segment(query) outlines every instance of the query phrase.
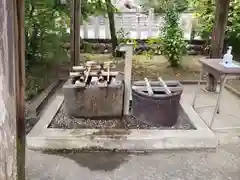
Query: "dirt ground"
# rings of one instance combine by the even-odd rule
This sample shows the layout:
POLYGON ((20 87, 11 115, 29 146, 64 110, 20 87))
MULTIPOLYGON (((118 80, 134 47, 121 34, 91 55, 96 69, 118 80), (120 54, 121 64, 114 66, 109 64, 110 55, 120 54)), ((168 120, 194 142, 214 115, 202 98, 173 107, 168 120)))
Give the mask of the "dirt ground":
MULTIPOLYGON (((187 56, 183 57, 180 68, 173 68, 169 67, 169 64, 167 60, 164 56, 155 56, 151 59, 144 55, 134 55, 133 60, 133 80, 143 80, 145 76, 146 78, 147 76, 150 80, 154 80, 157 79, 160 75, 163 79, 167 80, 171 79, 171 80, 175 79, 180 80, 194 80, 198 79, 198 74, 200 66, 200 65, 197 60, 201 57, 199 56, 187 56)), ((124 69, 124 60, 122 59, 113 59, 110 55, 104 54, 90 55, 92 54, 82 54, 84 60, 91 60, 99 62, 108 61, 112 61, 116 64, 116 68, 113 69, 116 70, 123 71, 124 69)))
MULTIPOLYGON (((158 77, 161 77, 165 80, 199 80, 199 71, 201 67, 199 60, 200 56, 183 56, 181 63, 181 67, 177 68, 173 68, 169 67, 169 64, 167 60, 164 56, 154 56, 150 59, 144 55, 133 55, 133 69, 132 80, 143 80, 145 76, 150 80, 157 80, 158 77)), ((85 61, 92 60, 90 61, 102 62, 107 61, 111 61, 117 66, 111 70, 124 71, 124 60, 121 58, 116 59, 112 58, 110 54, 89 54, 81 54, 81 60, 85 61)), ((229 80, 229 84, 237 90, 240 91, 240 78, 235 80, 229 80)))

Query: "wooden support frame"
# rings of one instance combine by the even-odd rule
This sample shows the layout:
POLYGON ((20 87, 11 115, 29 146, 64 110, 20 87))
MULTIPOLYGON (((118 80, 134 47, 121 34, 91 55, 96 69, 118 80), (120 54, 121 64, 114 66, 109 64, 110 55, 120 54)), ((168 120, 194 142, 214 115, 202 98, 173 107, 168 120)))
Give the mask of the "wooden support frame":
POLYGON ((25 67, 24 60, 25 62, 24 32, 24 0, 0 0, 0 10, 1 14, 0 19, 0 106, 1 110, 0 129, 0 160, 1 164, 0 169, 0 179, 23 180, 25 179, 25 125, 24 113, 25 100, 24 96, 25 88, 25 67))
POLYGON ((17 51, 15 59, 15 64, 16 78, 15 82, 16 88, 16 114, 17 136, 17 171, 18 179, 21 180, 25 179, 25 146, 26 142, 25 129, 25 42, 24 21, 24 0, 15 0, 15 8, 14 8, 17 18, 15 18, 15 33, 17 41, 15 49, 17 51))
MULTIPOLYGON (((25 179, 25 135, 24 112, 24 85, 25 77, 24 68, 25 70, 24 61, 25 48, 24 45, 24 0, 0 0, 0 9, 1 13, 0 20, 0 102, 1 112, 0 127, 1 138, 0 145, 0 162, 3 162, 0 167, 0 179, 23 180, 25 179)), ((71 42, 71 48, 72 64, 77 66, 79 62, 80 40, 80 18, 81 0, 72 0, 71 9, 72 9, 71 18, 72 16, 71 31, 72 35, 71 42)), ((220 31, 225 28, 224 22, 222 23, 220 31)), ((130 53, 126 56, 131 60, 132 53, 130 53)), ((229 0, 217 0, 220 2, 229 2, 229 0)), ((225 6, 226 10, 229 4, 226 4, 225 6)), ((130 73, 128 69, 124 71, 130 73)), ((129 82, 129 77, 125 80, 129 82)), ((221 35, 217 36, 221 38, 221 35)))

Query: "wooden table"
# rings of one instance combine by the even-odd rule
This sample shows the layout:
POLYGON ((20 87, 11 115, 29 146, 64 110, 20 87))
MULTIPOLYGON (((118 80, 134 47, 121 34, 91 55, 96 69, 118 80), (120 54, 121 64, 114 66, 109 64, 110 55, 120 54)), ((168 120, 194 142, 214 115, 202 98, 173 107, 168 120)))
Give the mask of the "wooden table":
POLYGON ((210 129, 211 128, 217 113, 219 113, 220 103, 221 98, 222 94, 222 91, 226 83, 227 78, 230 76, 236 76, 240 75, 240 64, 234 61, 233 63, 237 65, 239 65, 239 67, 226 67, 219 63, 223 60, 221 59, 209 59, 203 58, 199 60, 202 65, 202 67, 200 73, 200 77, 198 83, 198 87, 195 92, 194 95, 192 107, 195 108, 195 104, 197 93, 200 88, 200 83, 202 79, 203 72, 205 72, 211 74, 215 77, 217 81, 220 80, 220 90, 218 96, 217 101, 210 125, 210 129))

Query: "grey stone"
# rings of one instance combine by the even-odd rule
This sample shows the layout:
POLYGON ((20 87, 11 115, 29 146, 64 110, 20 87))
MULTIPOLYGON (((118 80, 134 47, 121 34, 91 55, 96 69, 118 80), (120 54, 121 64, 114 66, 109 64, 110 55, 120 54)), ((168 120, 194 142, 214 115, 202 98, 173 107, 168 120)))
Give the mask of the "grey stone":
POLYGON ((115 83, 111 83, 106 86, 95 85, 87 87, 83 84, 77 86, 71 83, 71 80, 68 80, 63 87, 64 101, 67 112, 70 116, 79 117, 121 117, 123 110, 123 99, 124 85, 122 81, 116 79, 115 83))

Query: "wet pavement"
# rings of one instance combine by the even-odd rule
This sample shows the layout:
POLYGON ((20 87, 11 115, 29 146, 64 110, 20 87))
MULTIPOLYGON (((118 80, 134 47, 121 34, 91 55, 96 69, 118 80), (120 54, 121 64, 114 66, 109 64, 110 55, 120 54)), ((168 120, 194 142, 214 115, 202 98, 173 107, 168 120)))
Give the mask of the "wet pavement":
POLYGON ((140 154, 118 153, 103 152, 93 153, 73 153, 69 152, 61 153, 27 151, 27 179, 30 180, 87 180, 196 180, 225 180, 229 179, 234 180, 239 180, 240 174, 240 142, 233 143, 222 145, 216 150, 186 151, 166 151, 150 154, 140 154))

